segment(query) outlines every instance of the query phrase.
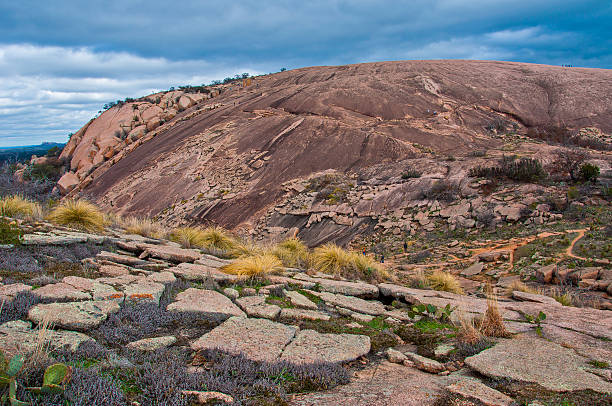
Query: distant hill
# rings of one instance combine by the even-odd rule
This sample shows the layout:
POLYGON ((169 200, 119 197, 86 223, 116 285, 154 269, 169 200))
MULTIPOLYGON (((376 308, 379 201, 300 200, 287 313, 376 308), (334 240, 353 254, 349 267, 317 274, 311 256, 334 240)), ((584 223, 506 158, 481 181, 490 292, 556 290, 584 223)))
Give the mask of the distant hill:
POLYGON ((46 154, 51 149, 55 147, 59 148, 61 150, 66 145, 62 143, 46 142, 39 145, 35 145, 11 147, 4 147, 0 148, 0 163, 29 160, 34 155, 41 156, 46 154))

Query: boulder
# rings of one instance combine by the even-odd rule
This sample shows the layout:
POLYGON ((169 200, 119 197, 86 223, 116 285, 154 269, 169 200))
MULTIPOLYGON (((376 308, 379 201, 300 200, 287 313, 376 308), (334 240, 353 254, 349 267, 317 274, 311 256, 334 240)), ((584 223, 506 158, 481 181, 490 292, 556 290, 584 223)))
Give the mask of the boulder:
POLYGON ((217 321, 223 321, 233 316, 246 317, 246 314, 235 305, 230 299, 218 292, 210 290, 198 289, 194 288, 190 288, 176 295, 176 301, 167 306, 167 311, 195 313, 205 318, 217 321))
POLYGON ((484 268, 484 264, 480 262, 476 262, 467 268, 461 271, 461 275, 464 276, 473 276, 481 273, 484 268))
POLYGON ((541 282, 544 283, 551 283, 553 276, 557 266, 556 264, 551 264, 537 269, 535 274, 537 279, 541 282))
POLYGON ((232 283, 243 279, 246 277, 235 275, 227 274, 218 270, 218 269, 210 266, 199 264, 182 263, 174 267, 166 269, 178 277, 180 277, 189 281, 204 282, 202 281, 212 280, 219 283, 232 283))
POLYGON ((402 364, 405 360, 409 359, 403 353, 392 348, 388 348, 386 352, 387 359, 391 362, 393 363, 402 364))
POLYGON ((272 362, 277 361, 283 350, 295 335, 297 328, 265 319, 256 319, 240 317, 231 317, 220 325, 191 344, 193 350, 218 349, 233 354, 242 354, 249 359, 256 361, 272 362))
POLYGON ((79 179, 75 173, 71 172, 67 172, 58 180, 57 185, 59 191, 62 195, 66 195, 76 187, 79 183, 79 179))
POLYGON ((474 400, 479 402, 485 406, 512 406, 514 403, 513 399, 498 391, 487 386, 478 380, 472 379, 462 379, 457 382, 446 387, 446 389, 453 393, 457 394, 469 400, 474 400))
POLYGON ((422 356, 415 353, 409 352, 403 353, 408 359, 414 363, 415 367, 419 369, 427 372, 436 374, 441 372, 445 370, 444 365, 439 362, 422 356))
POLYGON ((330 362, 336 363, 350 362, 370 352, 370 340, 369 336, 348 334, 325 334, 319 333, 313 330, 301 330, 294 340, 286 347, 281 356, 281 360, 297 364, 330 362))

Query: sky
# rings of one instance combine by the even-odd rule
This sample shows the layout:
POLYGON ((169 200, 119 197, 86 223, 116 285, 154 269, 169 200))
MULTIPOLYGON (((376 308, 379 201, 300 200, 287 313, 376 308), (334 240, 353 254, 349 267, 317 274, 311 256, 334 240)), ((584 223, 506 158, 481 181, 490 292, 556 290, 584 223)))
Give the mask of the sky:
POLYGON ((69 133, 77 131, 108 102, 129 97, 139 97, 174 86, 207 84, 214 80, 245 72, 259 74, 309 66, 414 59, 485 59, 612 69, 612 2, 608 0, 322 0, 293 1, 241 0, 228 1, 206 0, 104 0, 0 1, 0 146, 30 145, 48 141, 65 142, 69 133))

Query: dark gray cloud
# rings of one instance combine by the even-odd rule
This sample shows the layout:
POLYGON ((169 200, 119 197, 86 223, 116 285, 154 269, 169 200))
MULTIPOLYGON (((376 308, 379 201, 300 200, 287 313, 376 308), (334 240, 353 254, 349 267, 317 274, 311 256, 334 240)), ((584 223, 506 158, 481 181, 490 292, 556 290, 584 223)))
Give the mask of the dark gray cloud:
POLYGON ((15 143, 15 139, 37 141, 63 139, 68 132, 76 130, 108 101, 129 96, 138 96, 180 84, 200 84, 241 72, 262 73, 303 66, 405 59, 495 59, 606 68, 612 67, 612 4, 608 1, 530 0, 349 0, 272 1, 238 0, 231 2, 211 0, 147 1, 97 1, 57 0, 50 2, 25 0, 0 3, 0 144, 15 143))

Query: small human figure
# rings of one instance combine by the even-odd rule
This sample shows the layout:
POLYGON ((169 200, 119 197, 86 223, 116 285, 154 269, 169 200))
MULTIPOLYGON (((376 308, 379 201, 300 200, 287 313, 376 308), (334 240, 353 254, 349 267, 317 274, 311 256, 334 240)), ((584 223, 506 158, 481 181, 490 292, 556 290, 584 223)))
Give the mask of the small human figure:
POLYGON ((404 253, 408 252, 407 251, 408 245, 406 241, 404 241, 403 245, 404 253))
POLYGON ((381 254, 381 257, 380 262, 383 263, 384 263, 384 254, 381 254))

